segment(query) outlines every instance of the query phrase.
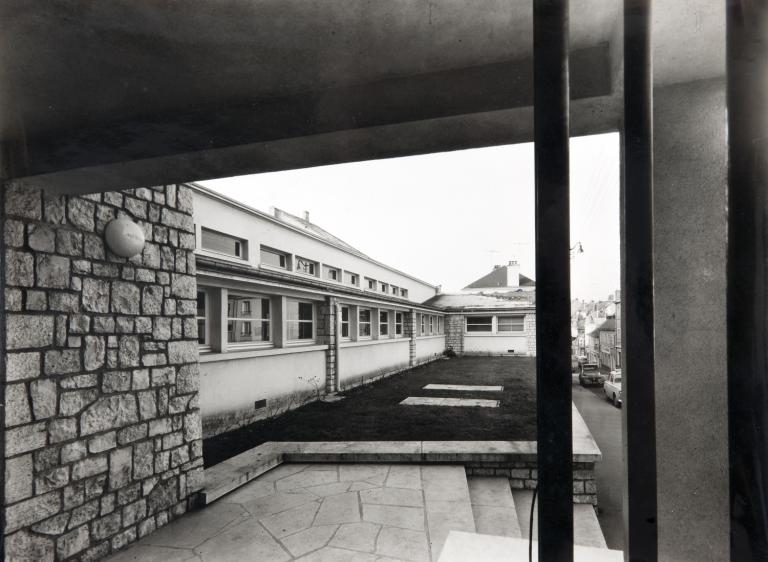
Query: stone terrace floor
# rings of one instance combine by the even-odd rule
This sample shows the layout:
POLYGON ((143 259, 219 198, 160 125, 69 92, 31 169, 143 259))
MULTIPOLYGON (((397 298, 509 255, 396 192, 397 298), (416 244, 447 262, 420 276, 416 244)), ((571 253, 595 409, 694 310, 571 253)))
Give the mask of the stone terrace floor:
POLYGON ((463 466, 387 464, 283 464, 204 509, 182 517, 111 558, 111 562, 144 561, 178 562, 196 560, 204 562, 219 561, 366 561, 404 560, 412 562, 436 561, 450 529, 475 532, 475 525, 463 466))

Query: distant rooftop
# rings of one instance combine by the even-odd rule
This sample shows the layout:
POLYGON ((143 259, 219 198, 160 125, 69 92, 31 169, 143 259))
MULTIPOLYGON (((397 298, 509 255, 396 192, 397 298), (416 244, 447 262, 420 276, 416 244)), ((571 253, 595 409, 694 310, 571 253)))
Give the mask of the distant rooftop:
POLYGON ((350 252, 364 255, 364 253, 350 245, 309 220, 309 213, 305 212, 304 218, 294 215, 276 207, 271 207, 272 215, 279 221, 296 228, 302 229, 309 233, 330 243, 344 248, 350 252))
POLYGON ((520 273, 520 266, 515 262, 510 262, 508 266, 499 265, 495 266, 493 270, 487 274, 468 285, 463 289, 511 288, 509 287, 535 287, 535 281, 532 279, 520 273))
POLYGON ((432 306, 446 310, 475 310, 520 308, 533 307, 535 303, 535 298, 531 292, 505 292, 503 293, 462 293, 438 294, 423 303, 425 305, 432 306))

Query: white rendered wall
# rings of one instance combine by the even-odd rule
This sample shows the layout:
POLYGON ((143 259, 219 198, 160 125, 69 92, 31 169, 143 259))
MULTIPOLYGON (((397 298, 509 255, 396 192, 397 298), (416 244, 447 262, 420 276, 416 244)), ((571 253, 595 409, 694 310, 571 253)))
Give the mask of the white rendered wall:
MULTIPOLYGON (((247 244, 247 263, 254 267, 259 267, 260 251, 260 244, 291 254, 296 255, 357 274, 362 289, 366 276, 408 290, 408 301, 419 303, 423 302, 435 295, 435 287, 371 262, 286 226, 268 217, 245 210, 193 189, 194 203, 194 219, 198 237, 197 252, 202 255, 209 255, 221 258, 221 254, 212 254, 200 249, 199 238, 201 226, 203 227, 246 240, 247 244)), ((384 295, 377 291, 370 291, 371 295, 384 295)), ((286 271, 278 268, 269 268, 281 272, 286 271)), ((298 277, 310 277, 300 274, 294 274, 298 277)))
POLYGON ((396 339, 348 343, 342 343, 339 350, 338 361, 339 384, 341 388, 360 383, 360 378, 365 379, 402 369, 406 369, 409 365, 409 340, 405 338, 396 339))
MULTIPOLYGON (((321 389, 325 388, 325 350, 320 346, 314 346, 315 350, 239 358, 233 358, 244 354, 233 353, 231 359, 206 362, 205 356, 201 356, 200 371, 200 406, 204 426, 211 424, 210 419, 227 417, 227 423, 231 423, 235 417, 246 420, 249 414, 261 418, 267 412, 257 412, 253 406, 256 401, 266 399, 272 408, 271 400, 279 399, 282 405, 290 395, 308 397, 315 391, 309 381, 314 377, 318 381, 321 389)), ((227 355, 216 355, 217 360, 227 355)))
POLYGON ((446 348, 446 342, 445 335, 421 337, 416 339, 416 362, 419 363, 432 358, 436 355, 442 355, 446 348))
POLYGON ((528 354, 527 338, 525 334, 521 333, 520 335, 510 336, 506 335, 502 336, 496 335, 464 335, 464 353, 507 353, 512 349, 517 354, 528 354))

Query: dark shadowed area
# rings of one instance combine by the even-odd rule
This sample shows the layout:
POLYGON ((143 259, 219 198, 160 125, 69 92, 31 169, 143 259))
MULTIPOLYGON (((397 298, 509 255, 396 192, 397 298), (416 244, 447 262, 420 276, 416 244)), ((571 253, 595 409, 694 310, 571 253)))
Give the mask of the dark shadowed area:
POLYGON ((463 357, 440 360, 341 394, 345 398, 337 402, 313 402, 276 418, 261 421, 205 440, 203 446, 205 466, 211 466, 265 442, 272 441, 355 441, 388 440, 402 441, 445 440, 535 440, 536 425, 535 390, 535 357, 463 357), (499 408, 481 407, 409 406, 399 404, 407 397, 435 397, 472 398, 500 400, 499 408), (502 392, 479 392, 423 390, 427 384, 481 385, 502 385, 502 392))

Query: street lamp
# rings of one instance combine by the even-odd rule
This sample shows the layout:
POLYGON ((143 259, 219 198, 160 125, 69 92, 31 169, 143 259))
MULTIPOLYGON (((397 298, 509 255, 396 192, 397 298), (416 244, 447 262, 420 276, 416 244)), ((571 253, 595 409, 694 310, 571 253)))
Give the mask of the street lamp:
POLYGON ((577 242, 575 245, 570 248, 570 258, 573 259, 579 254, 584 253, 584 251, 581 242, 577 242))

